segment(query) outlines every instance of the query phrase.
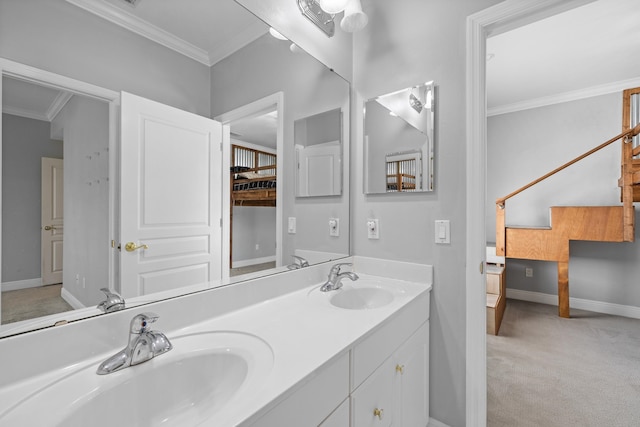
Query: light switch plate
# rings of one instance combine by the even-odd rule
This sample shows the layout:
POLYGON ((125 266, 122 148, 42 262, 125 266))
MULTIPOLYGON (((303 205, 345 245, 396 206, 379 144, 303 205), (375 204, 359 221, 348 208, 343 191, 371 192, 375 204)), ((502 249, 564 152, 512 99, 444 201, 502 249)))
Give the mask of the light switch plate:
POLYGON ((450 220, 435 220, 435 243, 440 244, 450 244, 450 220))
POLYGON ((379 224, 378 219, 367 219, 367 233, 368 239, 379 239, 379 224))
POLYGON ((330 218, 329 221, 329 235, 335 237, 339 237, 339 219, 337 218, 330 218))
POLYGON ((288 217, 288 233, 291 234, 295 234, 296 232, 296 217, 288 217))

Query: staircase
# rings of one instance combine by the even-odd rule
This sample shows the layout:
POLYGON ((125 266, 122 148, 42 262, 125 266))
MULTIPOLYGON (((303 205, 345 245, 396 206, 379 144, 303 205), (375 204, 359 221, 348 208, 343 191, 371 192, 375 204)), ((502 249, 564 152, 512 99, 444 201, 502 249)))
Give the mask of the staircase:
POLYGON ((570 318, 569 291, 569 244, 571 240, 610 242, 633 242, 635 233, 635 215, 633 203, 640 201, 640 160, 634 158, 640 155, 640 146, 633 148, 632 138, 640 133, 640 123, 631 129, 628 108, 630 95, 640 92, 639 88, 624 91, 623 118, 623 132, 595 148, 502 198, 496 200, 496 254, 508 258, 536 260, 557 262, 558 270, 558 297, 559 317, 570 318), (620 186, 622 206, 612 206, 550 207, 550 227, 509 227, 505 226, 506 200, 607 146, 622 139, 622 154, 620 186))

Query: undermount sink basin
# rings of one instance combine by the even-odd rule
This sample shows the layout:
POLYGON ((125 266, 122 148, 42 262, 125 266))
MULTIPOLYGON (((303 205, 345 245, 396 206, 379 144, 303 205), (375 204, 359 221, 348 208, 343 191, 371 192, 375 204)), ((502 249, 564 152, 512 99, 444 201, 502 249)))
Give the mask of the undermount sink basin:
POLYGON ((269 345, 259 338, 252 335, 232 332, 209 332, 171 338, 173 349, 144 363, 106 375, 96 375, 96 367, 101 362, 88 364, 52 382, 0 415, 0 425, 40 425, 72 427, 78 426, 111 427, 120 425, 145 426, 177 426, 196 425, 218 414, 236 399, 246 399, 259 392, 259 387, 270 372, 273 364, 273 353, 269 345))
POLYGON ((357 310, 378 308, 386 305, 393 301, 394 297, 390 291, 379 287, 358 287, 355 285, 352 287, 339 289, 330 299, 330 303, 335 306, 340 308, 357 310))

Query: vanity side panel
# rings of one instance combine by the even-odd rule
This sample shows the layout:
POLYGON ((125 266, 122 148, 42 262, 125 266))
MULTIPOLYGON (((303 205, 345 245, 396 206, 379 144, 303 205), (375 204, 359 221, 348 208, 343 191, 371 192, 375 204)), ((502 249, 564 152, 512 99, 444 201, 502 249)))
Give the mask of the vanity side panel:
POLYGON ((289 397, 256 421, 248 425, 252 427, 281 427, 285 425, 296 426, 303 426, 318 425, 344 401, 348 398, 349 390, 349 353, 347 352, 328 366, 321 368, 319 372, 312 374, 301 387, 296 387, 288 392, 289 397))

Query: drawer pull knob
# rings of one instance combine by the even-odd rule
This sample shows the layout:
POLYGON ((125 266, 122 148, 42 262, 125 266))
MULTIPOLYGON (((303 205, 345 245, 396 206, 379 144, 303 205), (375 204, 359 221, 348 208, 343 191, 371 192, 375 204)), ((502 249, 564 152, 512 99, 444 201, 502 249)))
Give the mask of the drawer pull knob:
POLYGON ((379 418, 379 420, 382 420, 383 418, 383 409, 381 409, 375 408, 373 412, 374 416, 379 418))
POLYGON ((397 364, 395 369, 397 373, 403 374, 404 372, 404 365, 397 364))

